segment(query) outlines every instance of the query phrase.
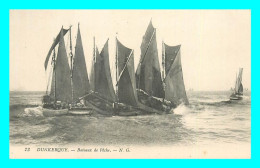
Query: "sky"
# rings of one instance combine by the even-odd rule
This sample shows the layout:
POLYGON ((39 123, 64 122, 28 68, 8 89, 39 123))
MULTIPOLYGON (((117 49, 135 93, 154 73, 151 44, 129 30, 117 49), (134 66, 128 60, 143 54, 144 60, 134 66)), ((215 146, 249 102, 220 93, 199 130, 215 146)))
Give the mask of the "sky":
MULTIPOLYGON (((135 69, 137 67, 140 57, 140 47, 142 40, 144 34, 151 19, 153 24, 156 29, 158 53, 160 64, 161 62, 162 44, 162 40, 167 44, 173 46, 181 44, 181 57, 185 87, 188 89, 211 91, 228 90, 235 85, 235 78, 239 68, 240 67, 244 68, 243 75, 243 82, 244 88, 251 90, 251 10, 10 10, 10 25, 9 29, 10 45, 9 49, 10 53, 10 71, 9 75, 10 79, 10 91, 46 91, 49 72, 44 70, 44 62, 53 40, 59 32, 62 26, 67 29, 72 24, 72 45, 75 46, 78 23, 79 23, 87 67, 88 72, 90 75, 93 53, 93 36, 100 52, 108 37, 109 43, 110 64, 113 81, 115 84, 115 37, 117 36, 120 42, 129 48, 134 49, 135 69)), ((69 48, 69 35, 64 36, 66 46, 69 48)))

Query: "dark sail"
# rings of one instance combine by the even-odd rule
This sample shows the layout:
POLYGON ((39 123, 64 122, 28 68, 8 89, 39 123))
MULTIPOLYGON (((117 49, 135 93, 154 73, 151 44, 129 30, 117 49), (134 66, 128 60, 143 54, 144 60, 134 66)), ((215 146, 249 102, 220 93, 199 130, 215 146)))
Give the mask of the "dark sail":
POLYGON ((100 73, 101 67, 102 65, 100 59, 101 61, 100 56, 98 49, 99 48, 95 48, 94 54, 95 54, 93 61, 91 72, 90 79, 90 86, 92 91, 96 91, 96 86, 98 81, 98 77, 100 73))
POLYGON ((95 69, 95 92, 97 92, 104 98, 110 101, 114 102, 115 100, 115 92, 113 87, 111 75, 110 70, 109 60, 108 45, 108 40, 107 40, 100 54, 96 53, 96 62, 94 67, 95 69))
POLYGON ((56 100, 57 101, 67 102, 71 102, 71 84, 70 69, 69 65, 66 51, 65 46, 63 35, 63 28, 60 33, 60 35, 58 51, 55 63, 55 68, 53 72, 52 83, 50 96, 56 100), (51 96, 56 96, 54 97, 51 96), (54 84, 54 88, 53 86, 54 84))
POLYGON ((170 69, 171 69, 171 67, 176 57, 178 52, 179 52, 181 46, 180 45, 174 46, 168 46, 167 44, 163 43, 164 44, 165 54, 165 74, 168 74, 170 69))
POLYGON ((118 85, 118 98, 120 103, 124 103, 129 105, 136 106, 138 105, 137 93, 136 92, 136 87, 134 63, 134 55, 133 50, 126 47, 121 43, 117 40, 116 39, 117 45, 117 49, 118 65, 118 69, 119 77, 117 85, 118 85))
POLYGON ((55 93, 56 85, 55 80, 56 82, 55 75, 55 66, 53 65, 54 63, 53 59, 52 61, 53 68, 52 75, 51 86, 50 95, 51 99, 55 100, 55 93))
POLYGON ((242 79, 243 68, 239 68, 239 72, 238 76, 236 80, 235 93, 238 93, 243 94, 243 90, 242 79))
POLYGON ((185 104, 189 104, 188 99, 186 93, 183 77, 183 75, 181 61, 180 45, 176 46, 169 46, 165 44, 164 43, 165 51, 165 70, 166 74, 165 79, 165 99, 170 101, 176 104, 181 104, 179 103, 184 102, 185 104))
POLYGON ((55 39, 50 49, 49 50, 49 51, 45 60, 44 66, 46 71, 49 60, 51 54, 53 49, 54 49, 59 42, 60 40, 60 36, 61 32, 63 32, 63 36, 67 33, 69 29, 63 29, 62 27, 62 29, 55 39))
POLYGON ((164 91, 161 76, 160 66, 159 63, 157 46, 156 37, 156 30, 153 26, 151 22, 150 23, 143 38, 143 40, 141 46, 141 57, 136 73, 136 82, 137 88, 142 90, 146 92, 148 95, 157 97, 162 98, 164 97, 164 91))
POLYGON ((83 96, 87 94, 89 92, 90 88, 89 80, 88 78, 84 53, 82 43, 80 31, 79 27, 78 29, 77 38, 76 42, 75 53, 73 64, 72 78, 73 86, 73 101, 78 100, 78 98, 83 96))
POLYGON ((91 69, 90 80, 90 88, 93 92, 95 89, 95 69, 96 59, 96 55, 99 55, 98 51, 95 46, 95 39, 94 37, 94 41, 93 56, 92 65, 91 69))
POLYGON ((238 93, 243 94, 243 86, 241 82, 238 92, 238 93))

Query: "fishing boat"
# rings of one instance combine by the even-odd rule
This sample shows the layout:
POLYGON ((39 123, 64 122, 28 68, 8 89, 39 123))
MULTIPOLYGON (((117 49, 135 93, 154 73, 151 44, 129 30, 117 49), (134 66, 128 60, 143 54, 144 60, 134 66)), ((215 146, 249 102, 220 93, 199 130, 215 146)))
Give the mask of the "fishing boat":
POLYGON ((108 46, 108 39, 100 54, 99 53, 97 48, 94 41, 94 51, 92 69, 90 80, 90 84, 92 89, 92 93, 88 94, 82 98, 84 99, 86 104, 87 104, 100 114, 110 116, 114 115, 125 116, 131 116, 147 114, 162 113, 162 112, 142 104, 138 101, 137 94, 135 77, 134 58, 134 51, 126 47, 116 38, 116 91, 115 91, 112 83, 112 79, 110 71, 109 59, 108 46))
POLYGON ((185 104, 188 104, 188 100, 185 89, 182 70, 180 55, 180 46, 169 46, 163 43, 162 57, 163 77, 165 75, 164 79, 162 80, 161 72, 159 62, 157 45, 156 36, 156 30, 153 26, 151 20, 143 38, 141 46, 141 55, 140 59, 136 73, 136 81, 138 97, 139 101, 143 104, 157 110, 162 111, 169 113, 171 109, 176 108, 180 103, 185 102, 185 104))
POLYGON ((189 104, 184 85, 181 61, 180 46, 169 46, 163 43, 163 74, 165 71, 166 76, 162 79, 158 55, 156 36, 156 31, 151 21, 142 40, 141 49, 141 55, 138 67, 135 74, 134 61, 134 50, 125 46, 116 38, 116 91, 114 90, 110 71, 108 48, 108 40, 105 44, 100 54, 95 46, 95 39, 94 44, 93 61, 90 82, 92 93, 83 97, 88 105, 100 113, 107 115, 118 115, 127 116, 149 114, 161 114, 170 113, 172 109, 182 103, 189 104))
POLYGON ((116 110, 118 115, 127 116, 137 115, 150 114, 162 114, 163 112, 145 105, 141 103, 138 99, 136 85, 135 73, 134 62, 134 50, 126 47, 116 38, 116 89, 116 96, 117 100, 116 104, 116 110))
POLYGON ((111 116, 114 115, 114 105, 116 98, 115 93, 112 82, 112 76, 111 78, 109 59, 108 43, 109 39, 106 42, 103 48, 99 54, 98 48, 95 45, 95 38, 94 40, 93 61, 90 79, 91 92, 80 98, 84 100, 86 104, 92 108, 97 112, 103 115, 111 116))
MULTIPOLYGON (((78 26, 77 37, 76 39, 75 54, 73 58, 72 52, 70 53, 71 63, 71 73, 72 93, 72 105, 69 111, 70 114, 81 115, 91 114, 91 112, 92 108, 86 105, 85 102, 80 100, 80 96, 81 97, 89 93, 90 93, 90 86, 87 69, 84 52, 83 47, 80 30, 79 25, 78 26)), ((72 47, 71 36, 70 34, 70 51, 72 51, 72 47)))
POLYGON ((239 100, 243 99, 243 91, 242 78, 243 68, 239 68, 239 73, 237 77, 236 75, 236 78, 235 87, 233 92, 230 96, 230 100, 239 100))
POLYGON ((79 26, 78 25, 78 30, 75 51, 75 57, 72 53, 71 31, 71 27, 68 29, 63 29, 63 26, 55 39, 47 55, 44 66, 46 71, 48 64, 52 52, 51 66, 52 65, 46 91, 46 95, 44 95, 42 100, 43 104, 43 115, 48 116, 55 116, 69 114, 74 114, 78 115, 85 114, 90 114, 90 108, 86 106, 81 102, 79 98, 84 95, 88 93, 90 89, 85 60, 82 44, 79 26), (68 57, 65 46, 64 37, 67 32, 69 32, 70 42, 70 51, 69 56, 71 61, 69 66, 68 57), (58 52, 56 56, 55 49, 58 44, 58 52), (48 90, 50 86, 50 91, 48 90))

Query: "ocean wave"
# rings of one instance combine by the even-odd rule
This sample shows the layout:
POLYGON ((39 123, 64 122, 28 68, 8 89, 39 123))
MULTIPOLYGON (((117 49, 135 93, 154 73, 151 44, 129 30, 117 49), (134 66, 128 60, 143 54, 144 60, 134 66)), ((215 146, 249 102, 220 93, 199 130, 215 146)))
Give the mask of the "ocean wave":
POLYGON ((30 108, 25 108, 24 111, 18 114, 18 117, 34 117, 43 116, 42 109, 42 107, 40 106, 36 107, 30 108))
POLYGON ((178 107, 173 110, 174 114, 180 115, 184 115, 190 112, 190 110, 186 105, 182 104, 178 105, 180 106, 176 106, 178 107))

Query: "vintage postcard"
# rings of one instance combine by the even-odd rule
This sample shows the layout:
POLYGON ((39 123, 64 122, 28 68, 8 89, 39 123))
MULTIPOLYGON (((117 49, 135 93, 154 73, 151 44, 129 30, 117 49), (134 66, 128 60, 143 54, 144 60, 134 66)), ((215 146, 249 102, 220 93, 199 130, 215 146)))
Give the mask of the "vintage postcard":
POLYGON ((152 159, 203 158, 251 158, 251 10, 246 10, 10 10, 10 92, 9 131, 10 159, 31 158, 65 158, 81 159, 103 158, 152 159))

